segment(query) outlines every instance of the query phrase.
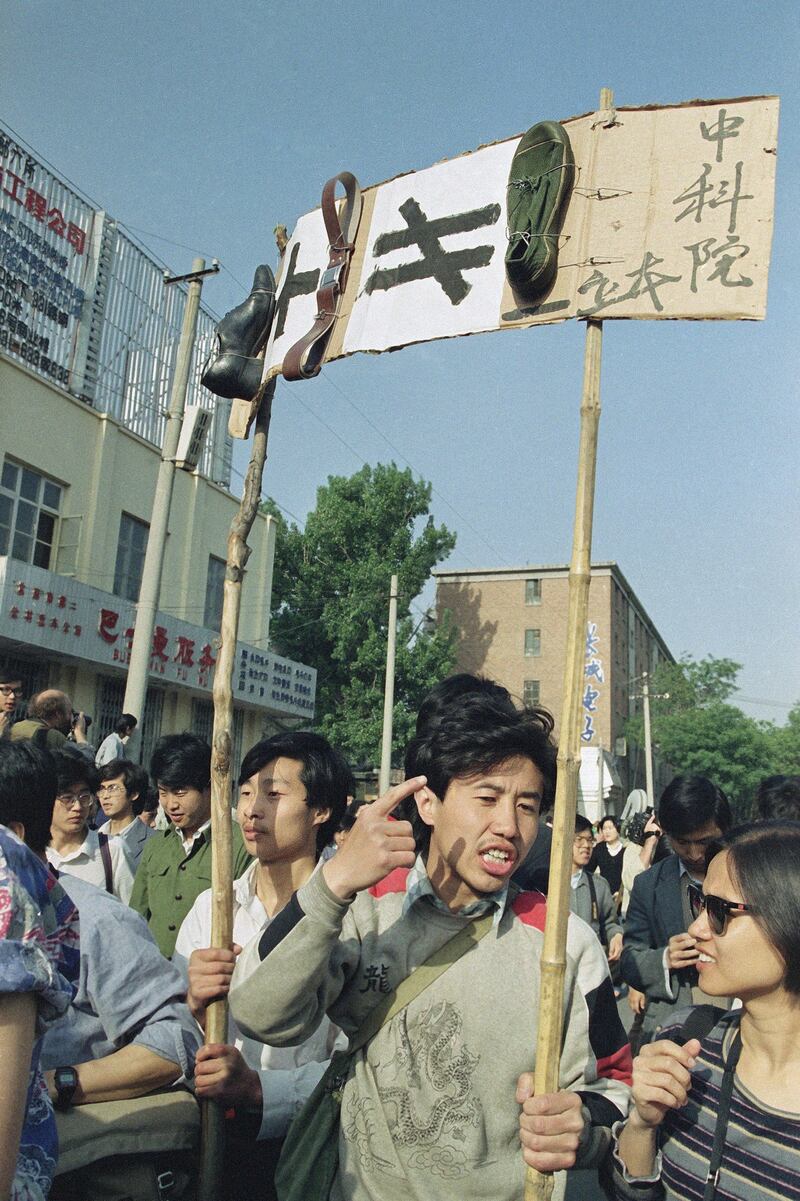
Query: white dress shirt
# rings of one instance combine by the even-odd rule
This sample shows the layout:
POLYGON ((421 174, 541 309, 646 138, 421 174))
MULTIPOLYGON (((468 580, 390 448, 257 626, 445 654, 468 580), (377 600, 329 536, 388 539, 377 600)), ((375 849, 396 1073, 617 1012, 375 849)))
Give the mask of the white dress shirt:
MULTIPOLYGON (((281 1048, 272 1047, 242 1035, 232 1018, 229 1018, 228 1041, 239 1049, 246 1063, 259 1074, 263 1094, 262 1119, 258 1139, 282 1137, 324 1073, 333 1050, 345 1049, 348 1040, 326 1017, 310 1038, 298 1046, 281 1048)), ((243 947, 260 934, 271 921, 255 891, 257 864, 256 859, 234 885, 233 941, 243 947)), ((211 939, 211 889, 199 895, 179 930, 172 962, 188 977, 188 962, 192 951, 209 947, 211 939)))
MULTIPOLYGON (((52 846, 47 847, 46 854, 48 861, 57 871, 78 877, 104 890, 106 886, 106 875, 97 831, 88 829, 83 844, 78 849, 62 855, 52 846)), ((121 839, 111 838, 108 843, 111 861, 113 894, 127 905, 130 899, 135 871, 121 839)))

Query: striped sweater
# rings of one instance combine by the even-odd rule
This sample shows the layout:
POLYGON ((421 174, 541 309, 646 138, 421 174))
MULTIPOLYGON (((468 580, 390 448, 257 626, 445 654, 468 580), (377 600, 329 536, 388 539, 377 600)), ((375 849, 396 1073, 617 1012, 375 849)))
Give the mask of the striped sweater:
MULTIPOLYGON (((653 1179, 634 1181, 623 1173, 620 1161, 614 1155, 614 1185, 616 1196, 627 1201, 702 1201, 715 1130, 725 1060, 741 1011, 733 1011, 725 1016, 702 1041, 686 1106, 668 1113, 659 1129, 661 1155, 653 1179)), ((715 1201, 800 1201, 800 1088, 796 1114, 769 1108, 749 1094, 735 1077, 730 1112, 715 1201)), ((658 1037, 679 1039, 680 1025, 665 1028, 658 1037)))
MULTIPOLYGON (((513 886, 499 923, 375 1036, 357 1055, 343 1093, 339 1172, 330 1201, 479 1201, 518 1201, 525 1187, 515 1091, 518 1075, 534 1068, 545 900, 539 893, 519 893, 513 886)), ((375 1004, 456 932, 466 919, 441 911, 423 896, 403 912, 408 872, 401 869, 348 904, 329 891, 321 872, 315 874, 270 925, 239 957, 230 996, 232 1014, 242 1030, 273 1045, 292 1045, 307 1038, 326 1014, 350 1036, 375 1004)), ((607 1152, 610 1126, 627 1110, 631 1055, 616 1009, 604 955, 591 928, 571 914, 569 922, 560 1087, 580 1092, 586 1125, 579 1152, 579 1167, 597 1162, 607 1152)))

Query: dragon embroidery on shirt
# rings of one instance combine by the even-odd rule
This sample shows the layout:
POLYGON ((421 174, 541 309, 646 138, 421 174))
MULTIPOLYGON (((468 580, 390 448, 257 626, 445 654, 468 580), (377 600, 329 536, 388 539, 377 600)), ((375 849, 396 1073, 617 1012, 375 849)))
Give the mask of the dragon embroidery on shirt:
POLYGON ((404 1148, 409 1168, 424 1169, 447 1179, 466 1175, 470 1166, 464 1148, 468 1127, 479 1127, 483 1109, 472 1088, 473 1077, 480 1058, 466 1047, 462 1038, 463 1019, 455 1006, 444 1000, 428 1007, 410 1029, 404 1019, 397 1023, 398 1041, 389 1060, 374 1065, 375 1080, 383 1113, 379 1118, 372 1098, 346 1097, 343 1130, 346 1140, 354 1145, 363 1167, 393 1171, 376 1145, 376 1134, 381 1127, 387 1130, 395 1152, 404 1148))

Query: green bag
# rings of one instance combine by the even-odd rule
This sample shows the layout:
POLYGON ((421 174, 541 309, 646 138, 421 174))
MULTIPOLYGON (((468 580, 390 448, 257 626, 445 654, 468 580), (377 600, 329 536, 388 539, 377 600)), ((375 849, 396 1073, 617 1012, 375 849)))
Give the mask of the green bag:
POLYGON ((279 1201, 328 1201, 339 1163, 339 1137, 342 1095, 357 1053, 395 1016, 419 995, 491 929, 495 915, 490 913, 469 923, 424 962, 370 1013, 352 1039, 346 1051, 334 1053, 327 1070, 289 1128, 275 1175, 275 1184, 279 1201))

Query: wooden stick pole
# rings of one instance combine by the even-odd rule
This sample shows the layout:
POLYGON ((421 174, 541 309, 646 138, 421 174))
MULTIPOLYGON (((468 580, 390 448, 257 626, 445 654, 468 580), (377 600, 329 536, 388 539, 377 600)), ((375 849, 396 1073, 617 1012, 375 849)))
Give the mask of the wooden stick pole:
MULTIPOLYGON (((547 910, 541 966, 540 1008, 535 1070, 535 1096, 558 1091, 563 1021, 563 1001, 572 845, 574 836, 580 754, 581 706, 591 564, 591 546, 600 402, 602 321, 589 319, 587 323, 581 410, 580 439, 572 554, 569 576, 568 629, 559 735, 558 766, 547 910)), ((527 1168, 524 1201, 550 1201, 554 1182, 554 1175, 527 1168)), ((608 89, 601 90, 600 107, 608 110, 613 104, 613 93, 608 89)))
MULTIPOLYGON (((227 559, 221 625, 221 643, 215 670, 213 688, 214 713, 211 771, 212 867, 212 946, 230 948, 233 939, 231 768, 233 713, 233 678, 244 567, 251 553, 247 540, 258 510, 267 449, 268 435, 275 384, 274 379, 267 387, 256 417, 251 455, 239 508, 231 524, 227 544, 227 559)), ((224 1115, 221 1106, 211 1100, 201 1103, 201 1144, 198 1201, 216 1201, 219 1193, 224 1154, 224 1115)), ((228 1007, 225 999, 210 1004, 206 1016, 205 1043, 227 1043, 228 1007)))

